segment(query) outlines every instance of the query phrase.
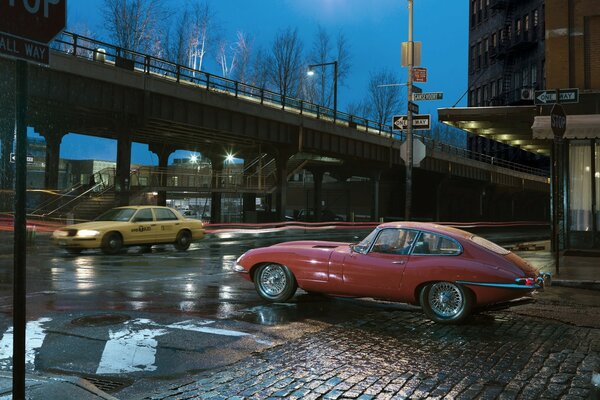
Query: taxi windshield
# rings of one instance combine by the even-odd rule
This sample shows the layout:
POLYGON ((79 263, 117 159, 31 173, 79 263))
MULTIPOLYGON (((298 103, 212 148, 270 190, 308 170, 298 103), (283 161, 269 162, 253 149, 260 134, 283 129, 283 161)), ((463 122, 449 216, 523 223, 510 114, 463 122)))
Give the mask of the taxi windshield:
POLYGON ((126 222, 130 220, 136 210, 132 208, 117 208, 109 210, 101 215, 94 220, 99 221, 115 221, 126 222))

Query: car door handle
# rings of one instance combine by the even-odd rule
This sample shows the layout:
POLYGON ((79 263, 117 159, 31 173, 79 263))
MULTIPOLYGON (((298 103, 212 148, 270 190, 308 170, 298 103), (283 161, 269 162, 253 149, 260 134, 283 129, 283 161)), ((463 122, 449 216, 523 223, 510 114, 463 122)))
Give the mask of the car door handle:
POLYGON ((400 264, 402 265, 406 263, 406 261, 405 260, 402 260, 398 261, 393 261, 392 264, 400 264))

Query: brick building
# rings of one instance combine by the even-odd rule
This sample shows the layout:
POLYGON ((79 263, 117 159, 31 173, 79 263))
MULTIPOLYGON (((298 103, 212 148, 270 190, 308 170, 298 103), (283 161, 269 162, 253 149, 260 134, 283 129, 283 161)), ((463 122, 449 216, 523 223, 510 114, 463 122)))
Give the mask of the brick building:
POLYGON ((508 145, 536 154, 551 155, 559 167, 555 175, 557 184, 553 184, 553 220, 559 223, 555 244, 561 249, 600 249, 600 0, 469 0, 470 8, 469 24, 470 28, 468 108, 438 109, 439 120, 470 132, 469 146, 473 149, 493 154, 508 145), (551 105, 534 105, 535 89, 578 89, 578 103, 562 104, 567 116, 567 126, 564 139, 556 146, 550 123, 551 105))

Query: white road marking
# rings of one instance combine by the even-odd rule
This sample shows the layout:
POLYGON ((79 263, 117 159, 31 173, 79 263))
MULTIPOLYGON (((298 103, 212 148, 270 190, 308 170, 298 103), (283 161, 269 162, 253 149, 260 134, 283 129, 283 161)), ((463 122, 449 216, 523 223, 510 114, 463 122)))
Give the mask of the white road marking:
MULTIPOLYGON (((35 358, 38 349, 42 347, 46 334, 43 324, 52 320, 51 318, 41 318, 35 321, 31 321, 26 324, 25 363, 34 369, 35 365, 35 358)), ((0 341, 0 368, 12 369, 13 341, 13 327, 9 327, 3 335, 0 341)))
POLYGON ((117 332, 109 331, 109 339, 106 343, 96 374, 125 373, 143 371, 155 371, 157 367, 154 365, 155 361, 157 342, 155 338, 168 332, 163 329, 143 329, 135 331, 129 328, 126 328, 117 332))

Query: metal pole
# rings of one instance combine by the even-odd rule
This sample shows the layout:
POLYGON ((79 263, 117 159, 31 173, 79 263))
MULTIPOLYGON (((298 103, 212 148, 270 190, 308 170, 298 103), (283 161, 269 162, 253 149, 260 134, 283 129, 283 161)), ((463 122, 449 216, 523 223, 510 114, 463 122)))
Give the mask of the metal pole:
MULTIPOLYGON (((408 108, 407 117, 407 136, 406 134, 407 152, 406 179, 405 198, 405 218, 407 221, 411 219, 412 197, 412 179, 413 157, 413 118, 412 111, 408 108)), ((408 97, 407 101, 412 101, 412 95, 413 68, 414 58, 413 27, 413 0, 408 0, 408 46, 409 50, 408 59, 408 77, 407 81, 408 97)))
POLYGON ((334 122, 336 121, 337 113, 337 88, 338 68, 338 62, 334 60, 334 117, 333 115, 334 122))
POLYGON ((27 135, 26 131, 27 87, 27 63, 19 59, 16 64, 16 166, 14 236, 13 295, 13 376, 12 399, 25 399, 25 354, 26 310, 26 179, 27 135))

